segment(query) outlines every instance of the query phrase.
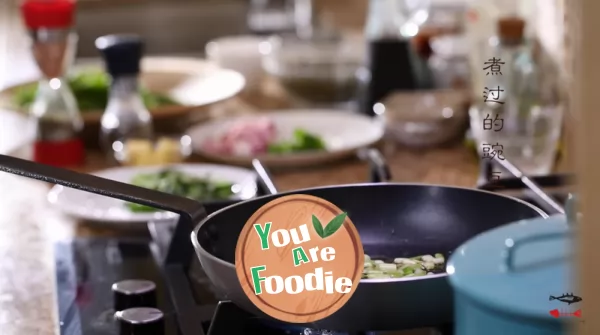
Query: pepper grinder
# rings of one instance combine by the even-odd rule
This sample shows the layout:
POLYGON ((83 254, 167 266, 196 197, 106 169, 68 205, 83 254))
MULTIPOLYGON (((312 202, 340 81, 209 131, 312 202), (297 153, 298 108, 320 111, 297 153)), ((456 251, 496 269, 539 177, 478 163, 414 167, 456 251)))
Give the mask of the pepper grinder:
POLYGON ((114 158, 114 152, 119 152, 128 140, 151 140, 153 135, 152 118, 150 113, 144 104, 139 89, 139 77, 144 44, 141 38, 135 35, 106 35, 98 38, 95 43, 96 47, 101 53, 105 62, 106 70, 111 77, 111 82, 107 106, 101 119, 101 128, 100 141, 102 148, 114 158))
POLYGON ((79 136, 84 125, 74 96, 69 86, 63 77, 70 54, 69 46, 72 35, 71 28, 73 24, 75 5, 73 1, 63 0, 49 1, 31 0, 22 3, 21 8, 22 17, 32 39, 32 52, 42 76, 38 83, 38 87, 34 101, 31 106, 30 113, 35 122, 36 134, 36 139, 33 146, 33 160, 40 163, 62 167, 72 167, 82 164, 84 160, 84 146, 79 136))

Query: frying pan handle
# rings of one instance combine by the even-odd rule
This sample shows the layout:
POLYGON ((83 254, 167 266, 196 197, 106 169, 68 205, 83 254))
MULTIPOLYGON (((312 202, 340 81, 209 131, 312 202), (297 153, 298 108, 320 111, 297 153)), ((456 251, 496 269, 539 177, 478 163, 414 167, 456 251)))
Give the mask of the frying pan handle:
POLYGON ((254 169, 258 176, 258 181, 260 185, 259 186, 263 188, 263 190, 272 195, 277 194, 278 192, 277 188, 276 188, 270 173, 262 164, 258 159, 252 159, 252 165, 254 169))
POLYGON ((542 189, 536 182, 532 180, 527 176, 519 169, 509 161, 504 158, 500 158, 499 154, 493 155, 495 161, 512 174, 517 178, 519 178, 533 193, 541 202, 545 204, 551 209, 557 213, 561 214, 565 214, 565 209, 542 189))
POLYGON ((190 199, 115 181, 88 174, 79 173, 69 170, 36 163, 30 161, 4 155, 0 155, 0 170, 9 173, 51 183, 126 201, 148 206, 176 213, 187 217, 192 221, 203 218, 205 215, 203 206, 199 203, 190 199))
POLYGON ((358 154, 361 158, 367 161, 369 165, 370 181, 376 183, 388 182, 392 179, 391 172, 383 156, 379 150, 374 148, 368 148, 358 154))
MULTIPOLYGON (((178 225, 185 225, 186 234, 191 233, 195 224, 206 216, 204 208, 200 203, 190 199, 156 191, 99 177, 41 164, 0 154, 0 170, 5 172, 67 187, 93 193, 176 213, 180 215, 178 225)), ((179 255, 187 253, 193 256, 193 248, 190 243, 183 246, 178 246, 177 253, 168 253, 179 255), (191 250, 184 250, 187 246, 191 250)))
POLYGON ((486 159, 480 159, 479 169, 480 167, 479 176, 477 182, 477 187, 482 187, 482 186, 487 184, 493 180, 493 165, 491 161, 486 159))

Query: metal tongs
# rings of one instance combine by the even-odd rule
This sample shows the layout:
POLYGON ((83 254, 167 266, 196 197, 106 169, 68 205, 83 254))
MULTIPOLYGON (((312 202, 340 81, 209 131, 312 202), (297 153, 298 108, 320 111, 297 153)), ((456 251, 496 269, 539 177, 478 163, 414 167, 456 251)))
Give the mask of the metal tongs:
MULTIPOLYGON (((518 179, 525 185, 544 207, 560 214, 565 214, 565 210, 563 206, 558 203, 554 198, 549 195, 533 180, 526 175, 518 168, 505 158, 501 159, 497 153, 493 152, 491 155, 494 161, 508 171, 518 179)), ((481 166, 482 170, 478 184, 480 185, 486 182, 492 172, 492 167, 491 162, 486 163, 484 162, 481 166)))

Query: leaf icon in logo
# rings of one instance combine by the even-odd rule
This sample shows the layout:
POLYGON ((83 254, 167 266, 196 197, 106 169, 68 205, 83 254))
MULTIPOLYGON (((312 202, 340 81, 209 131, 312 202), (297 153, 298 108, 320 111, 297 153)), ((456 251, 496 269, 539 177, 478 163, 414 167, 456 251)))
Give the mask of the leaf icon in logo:
POLYGON ((318 218, 314 215, 312 215, 312 222, 316 233, 322 238, 324 238, 324 232, 323 227, 321 223, 318 218))
POLYGON ((326 225, 324 229, 324 233, 322 237, 325 238, 330 236, 334 234, 343 224, 347 216, 347 212, 346 214, 345 212, 340 214, 335 217, 326 225))

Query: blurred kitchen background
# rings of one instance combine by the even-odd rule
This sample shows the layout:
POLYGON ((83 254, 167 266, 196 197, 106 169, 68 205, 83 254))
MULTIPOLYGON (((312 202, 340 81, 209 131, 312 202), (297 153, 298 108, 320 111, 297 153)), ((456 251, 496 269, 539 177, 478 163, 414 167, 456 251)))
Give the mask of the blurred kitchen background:
MULTIPOLYGON (((573 123, 566 91, 572 80, 565 21, 570 19, 566 0, 78 0, 75 5, 67 0, 0 0, 0 152, 191 198, 203 203, 207 213, 265 194, 323 186, 385 181, 446 185, 506 193, 537 204, 549 213, 557 212, 554 201, 540 201, 507 167, 510 161, 563 204, 573 186, 573 160, 568 159, 568 140, 573 123), (272 173, 273 184, 264 181, 267 169, 272 173)), ((143 237, 143 247, 156 243, 163 254, 169 245, 174 214, 56 185, 42 185, 0 174, 0 185, 10 185, 0 204, 0 235, 0 253, 15 262, 0 263, 0 273, 8 273, 4 292, 48 292, 36 300, 22 297, 0 300, 0 309, 11 310, 28 322, 6 322, 7 334, 29 334, 19 328, 33 320, 40 329, 57 329, 52 267, 30 262, 51 254, 31 247, 47 241, 76 237, 76 241, 112 236, 116 242, 128 236, 143 237), (23 271, 13 270, 13 264, 22 264, 23 271)), ((123 265, 106 265, 109 245, 84 243, 82 249, 95 251, 90 266, 104 277, 82 320, 85 330, 112 304, 109 287, 130 272, 126 252, 123 265)), ((131 274, 132 278, 153 278, 137 267, 131 274)), ((426 192, 429 196, 445 201, 437 192, 426 192)), ((173 251, 186 245, 174 243, 173 251)))
MULTIPOLYGON (((261 30, 261 26, 285 29, 293 26, 293 13, 294 1, 290 0, 118 0, 79 0, 78 5, 76 27, 79 37, 76 54, 81 57, 94 57, 98 55, 93 43, 96 38, 105 34, 128 32, 140 34, 147 41, 147 54, 203 54, 205 44, 212 39, 223 36, 244 34, 261 30)), ((528 35, 537 38, 551 56, 558 62, 562 56, 564 18, 563 1, 557 0, 500 1, 456 0, 431 0, 430 16, 426 26, 465 29, 466 21, 465 11, 471 7, 481 6, 492 18, 515 10, 527 20, 528 35)), ((20 62, 28 62, 28 42, 18 10, 17 1, 6 0, 1 3, 1 64, 5 74, 8 64, 14 70, 20 62)), ((314 0, 319 18, 326 24, 348 32, 362 32, 367 18, 368 0, 314 0)), ((493 20, 480 19, 480 21, 493 26, 493 20)), ((493 33, 492 26, 487 33, 493 33)))
MULTIPOLYGON (((166 76, 141 79, 142 85, 165 94, 186 112, 149 108, 158 133, 182 133, 193 124, 212 118, 245 113, 246 109, 256 111, 294 108, 347 110, 385 119, 385 138, 391 138, 394 145, 406 148, 436 148, 459 143, 484 156, 494 149, 509 156, 529 173, 545 175, 553 172, 555 161, 566 154, 562 142, 567 102, 564 92, 566 73, 563 0, 500 1, 484 0, 185 0, 80 0, 77 4, 65 62, 69 74, 82 63, 99 58, 97 38, 112 34, 137 34, 144 43, 144 58, 161 57, 195 59, 225 70, 232 70, 245 78, 242 85, 219 71, 194 77, 213 79, 200 86, 179 87, 183 78, 170 83, 166 76), (508 111, 514 105, 542 106, 541 112, 519 119, 507 111, 503 135, 480 130, 490 117, 497 126, 500 103, 482 101, 482 93, 489 97, 494 87, 505 88, 508 111), (507 76, 496 76, 483 69, 491 59, 511 58, 507 76), (514 137, 517 122, 528 128, 543 118, 543 135, 524 134, 514 137), (391 39, 411 45, 406 51, 387 51, 379 42, 391 39), (398 60, 398 53, 408 55, 415 51, 418 59, 398 60), (535 154, 520 149, 526 143, 535 154), (490 146, 503 140, 503 148, 490 146)), ((31 91, 28 102, 23 88, 39 79, 39 67, 32 56, 31 39, 24 25, 17 1, 2 1, 0 13, 0 85, 3 89, 3 107, 27 112, 36 91, 31 91)), ((93 114, 78 102, 85 128, 77 131, 90 151, 102 147, 98 140, 103 106, 93 114)), ((162 62, 160 73, 168 67, 186 68, 184 63, 162 62)))

